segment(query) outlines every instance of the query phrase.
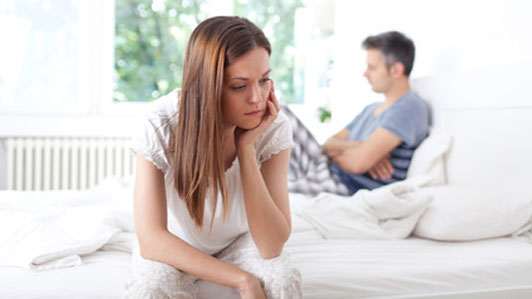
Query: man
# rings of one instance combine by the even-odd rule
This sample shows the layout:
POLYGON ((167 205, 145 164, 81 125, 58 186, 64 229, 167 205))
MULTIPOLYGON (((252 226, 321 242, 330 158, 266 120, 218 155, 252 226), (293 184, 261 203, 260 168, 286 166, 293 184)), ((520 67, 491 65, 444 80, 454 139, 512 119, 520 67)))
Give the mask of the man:
POLYGON ((320 192, 329 192, 344 195, 350 195, 361 189, 371 189, 406 178, 406 173, 415 149, 428 134, 429 113, 427 105, 410 89, 409 78, 414 63, 415 49, 413 42, 401 33, 393 31, 367 37, 361 45, 367 50, 367 68, 364 73, 373 90, 385 96, 385 101, 370 104, 346 127, 328 139, 322 148, 310 133, 288 108, 283 107, 284 112, 291 117, 294 133, 295 146, 292 151, 288 178, 290 191, 314 195, 320 192))

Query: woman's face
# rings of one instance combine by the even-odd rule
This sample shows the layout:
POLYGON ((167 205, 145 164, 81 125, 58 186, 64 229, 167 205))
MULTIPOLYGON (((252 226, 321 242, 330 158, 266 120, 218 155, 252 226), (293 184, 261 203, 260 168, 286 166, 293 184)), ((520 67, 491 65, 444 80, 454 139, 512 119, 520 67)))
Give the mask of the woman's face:
POLYGON ((268 52, 262 47, 258 47, 245 54, 225 68, 224 79, 224 83, 222 95, 222 110, 224 121, 226 126, 236 126, 245 129, 251 129, 257 127, 260 123, 265 113, 267 108, 266 104, 270 94, 272 85, 269 76, 270 72, 269 57, 268 52))

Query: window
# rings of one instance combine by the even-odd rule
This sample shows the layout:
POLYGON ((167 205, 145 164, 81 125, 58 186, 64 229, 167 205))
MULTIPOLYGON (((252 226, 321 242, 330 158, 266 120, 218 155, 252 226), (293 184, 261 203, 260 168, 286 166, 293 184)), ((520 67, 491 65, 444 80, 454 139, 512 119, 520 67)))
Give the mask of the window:
POLYGON ((218 15, 225 14, 217 8, 227 7, 232 8, 226 13, 246 17, 262 28, 272 45, 272 76, 277 83, 275 88, 285 102, 296 102, 294 87, 294 26, 296 10, 304 6, 301 0, 282 1, 266 0, 235 0, 215 1, 199 0, 177 1, 141 0, 115 0, 115 73, 113 95, 113 102, 133 102, 153 100, 181 85, 181 77, 186 44, 193 29, 199 23, 210 15, 218 15))
POLYGON ((0 9, 0 28, 2 28, 2 47, 0 47, 0 105, 2 113, 19 114, 17 113, 62 114, 80 113, 87 110, 87 93, 88 87, 87 72, 89 61, 87 48, 88 40, 87 30, 88 26, 88 9, 86 1, 57 0, 53 1, 3 0, 0 9))
MULTIPOLYGON (((0 27, 9 29, 2 32, 4 42, 0 48, 0 114, 18 118, 19 123, 25 123, 30 116, 40 115, 70 117, 74 123, 82 115, 85 119, 120 114, 126 117, 136 115, 144 110, 143 104, 156 98, 181 85, 182 66, 186 44, 190 34, 197 24, 209 16, 218 15, 238 15, 246 17, 262 28, 272 44, 273 50, 271 59, 272 77, 276 82, 276 91, 284 103, 302 103, 304 85, 308 82, 303 78, 305 65, 300 63, 303 55, 296 55, 300 49, 294 37, 296 27, 309 27, 297 22, 297 17, 312 0, 185 0, 181 1, 149 0, 1 0, 0 13, 0 27)), ((48 126, 43 118, 37 127, 42 128, 48 126)), ((73 126, 74 130, 87 125, 73 126)))

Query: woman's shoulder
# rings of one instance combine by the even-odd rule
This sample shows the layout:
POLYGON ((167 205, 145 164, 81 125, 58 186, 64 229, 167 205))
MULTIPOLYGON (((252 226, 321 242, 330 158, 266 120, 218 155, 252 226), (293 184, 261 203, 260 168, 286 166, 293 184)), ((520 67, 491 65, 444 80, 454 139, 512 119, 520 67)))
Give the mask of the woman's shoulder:
POLYGON ((179 90, 174 90, 168 94, 150 103, 145 115, 142 128, 138 132, 136 139, 137 141, 132 148, 133 152, 142 154, 148 160, 153 162, 156 167, 165 172, 169 169, 170 159, 167 155, 167 149, 169 148, 173 125, 176 121, 178 97, 179 90))
POLYGON ((265 131, 260 138, 259 143, 265 144, 270 142, 273 140, 288 138, 292 138, 291 134, 292 134, 290 123, 287 116, 280 111, 277 117, 272 123, 265 131))
POLYGON ((282 125, 290 125, 288 117, 281 111, 283 110, 279 111, 277 118, 274 120, 273 124, 276 124, 277 126, 282 125))
POLYGON ((279 133, 279 131, 285 131, 290 128, 290 135, 291 133, 291 126, 288 117, 281 111, 280 110, 277 117, 273 122, 268 128, 266 131, 264 135, 269 136, 271 136, 270 137, 279 133))
POLYGON ((163 122, 175 119, 178 109, 178 98, 180 89, 175 89, 169 93, 153 101, 149 106, 146 114, 147 118, 154 119, 158 119, 163 122))
POLYGON ((271 156, 276 154, 285 149, 291 148, 293 146, 292 129, 288 118, 281 110, 277 117, 274 121, 262 135, 260 139, 256 142, 258 157, 259 161, 264 162, 262 161, 268 160, 271 156))

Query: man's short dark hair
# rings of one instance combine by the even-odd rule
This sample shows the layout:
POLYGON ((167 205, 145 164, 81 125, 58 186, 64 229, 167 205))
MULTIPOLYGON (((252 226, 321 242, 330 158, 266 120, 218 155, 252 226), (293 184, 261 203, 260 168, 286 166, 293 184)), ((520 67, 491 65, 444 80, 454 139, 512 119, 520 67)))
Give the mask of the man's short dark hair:
POLYGON ((391 31, 368 37, 362 42, 362 47, 367 50, 372 49, 379 49, 382 53, 385 64, 389 68, 396 62, 401 62, 404 66, 404 72, 405 76, 409 76, 413 67, 415 52, 415 47, 413 41, 401 33, 396 31, 391 31))

